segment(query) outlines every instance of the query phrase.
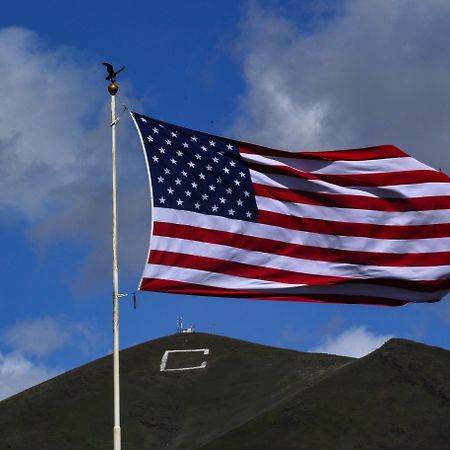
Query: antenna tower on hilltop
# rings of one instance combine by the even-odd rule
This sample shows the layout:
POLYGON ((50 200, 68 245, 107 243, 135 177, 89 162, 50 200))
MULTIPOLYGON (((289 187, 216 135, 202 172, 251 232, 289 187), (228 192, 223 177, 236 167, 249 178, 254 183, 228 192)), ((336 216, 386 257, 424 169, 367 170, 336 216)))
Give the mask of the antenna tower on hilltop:
POLYGON ((182 316, 178 316, 177 319, 177 333, 182 333, 183 331, 183 320, 182 316))

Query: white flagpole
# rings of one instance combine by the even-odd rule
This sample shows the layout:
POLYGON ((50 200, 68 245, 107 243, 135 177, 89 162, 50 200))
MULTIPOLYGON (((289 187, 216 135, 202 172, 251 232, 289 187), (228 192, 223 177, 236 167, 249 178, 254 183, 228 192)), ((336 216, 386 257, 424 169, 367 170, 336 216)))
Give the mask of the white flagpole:
POLYGON ((114 383, 114 426, 113 430, 114 442, 114 450, 121 450, 120 404, 119 358, 119 324, 118 285, 117 230, 116 171, 116 124, 115 95, 118 91, 118 87, 113 77, 107 91, 111 94, 111 120, 112 142, 112 238, 113 260, 112 264, 113 286, 113 361, 114 383))

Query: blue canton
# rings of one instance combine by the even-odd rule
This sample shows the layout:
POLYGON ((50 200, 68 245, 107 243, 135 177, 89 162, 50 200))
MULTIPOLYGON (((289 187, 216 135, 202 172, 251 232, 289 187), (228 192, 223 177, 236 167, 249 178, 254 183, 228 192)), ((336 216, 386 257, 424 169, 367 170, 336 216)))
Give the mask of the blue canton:
POLYGON ((248 167, 244 163, 234 142, 223 138, 176 126, 133 113, 144 143, 148 163, 150 168, 154 202, 155 206, 181 210, 185 210, 253 222, 257 222, 257 209, 254 191, 248 167))

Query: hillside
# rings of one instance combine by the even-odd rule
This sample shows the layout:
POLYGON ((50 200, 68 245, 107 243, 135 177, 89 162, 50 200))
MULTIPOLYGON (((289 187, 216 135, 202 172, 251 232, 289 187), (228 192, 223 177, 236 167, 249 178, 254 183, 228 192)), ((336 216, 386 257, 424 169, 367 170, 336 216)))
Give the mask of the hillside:
MULTIPOLYGON (((246 422, 262 412, 268 410, 347 362, 349 358, 295 352, 257 345, 222 337, 199 333, 173 335, 133 347, 121 352, 121 369, 123 448, 127 450, 136 449, 193 449, 246 422), (161 358, 166 349, 209 348, 210 356, 187 354, 181 362, 179 355, 168 360, 179 364, 198 365, 191 358, 197 359, 199 365, 205 358, 208 362, 205 369, 181 372, 160 372, 161 358)), ((108 356, 64 374, 15 396, 0 402, 0 449, 29 450, 37 442, 45 442, 44 450, 99 449, 112 448, 112 358, 108 356)))
MULTIPOLYGON (((208 450, 281 449, 408 449, 441 450, 450 449, 450 351, 401 340, 391 340, 380 349, 360 360, 329 355, 303 353, 258 345, 223 337, 200 333, 168 336, 121 351, 122 417, 123 450, 196 449, 208 450), (170 355, 165 368, 177 368, 207 363, 204 369, 170 372, 160 372, 161 359, 165 351, 176 349, 209 349, 209 353, 176 353, 170 355)), ((112 448, 112 358, 108 356, 73 370, 10 398, 0 402, 0 450, 68 450, 112 448)))
POLYGON ((277 448, 287 450, 293 449, 340 450, 402 449, 407 450, 450 450, 450 352, 445 350, 403 340, 393 339, 371 354, 344 367, 275 408, 202 448, 202 450, 256 449, 260 450, 277 448))

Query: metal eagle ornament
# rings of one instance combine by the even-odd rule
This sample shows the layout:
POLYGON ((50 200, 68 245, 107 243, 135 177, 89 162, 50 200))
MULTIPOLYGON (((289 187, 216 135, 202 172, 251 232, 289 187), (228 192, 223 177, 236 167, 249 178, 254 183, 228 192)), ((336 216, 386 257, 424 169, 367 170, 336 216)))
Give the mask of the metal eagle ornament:
POLYGON ((119 73, 125 69, 125 65, 117 71, 115 71, 113 66, 109 63, 105 62, 101 63, 106 67, 108 74, 108 76, 104 79, 111 82, 108 87, 108 91, 111 95, 115 95, 118 91, 118 86, 115 82, 116 77, 119 73))

